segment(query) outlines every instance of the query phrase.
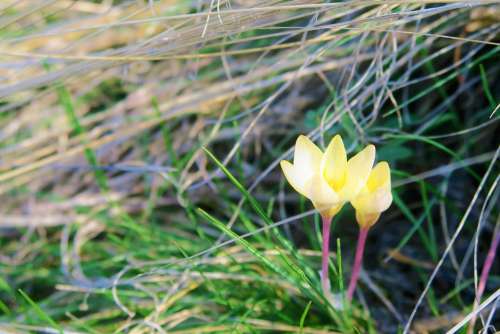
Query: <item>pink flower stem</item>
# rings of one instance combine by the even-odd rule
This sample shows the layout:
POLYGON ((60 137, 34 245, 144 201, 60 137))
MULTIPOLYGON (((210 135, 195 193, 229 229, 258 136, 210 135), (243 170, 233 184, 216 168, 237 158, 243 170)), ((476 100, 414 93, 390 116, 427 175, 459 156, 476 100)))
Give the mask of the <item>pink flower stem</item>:
POLYGON ((322 214, 322 220, 323 224, 322 227, 322 261, 321 282, 324 293, 330 293, 329 274, 328 266, 329 262, 329 248, 330 232, 331 222, 332 218, 322 214))
POLYGON ((484 292, 486 284, 489 274, 491 268, 494 262, 496 251, 500 241, 500 230, 495 233, 493 238, 486 258, 482 270, 478 286, 477 297, 479 303, 484 292))
MULTIPOLYGON (((484 292, 491 268, 494 262, 496 251, 498 247, 500 240, 500 229, 495 228, 494 235, 492 240, 488 251, 487 256, 483 265, 477 290, 476 299, 474 303, 474 310, 477 308, 481 301, 482 296, 484 292)), ((473 317, 470 322, 467 333, 471 334, 473 333, 477 317, 473 317)))
POLYGON ((347 297, 348 300, 351 301, 354 293, 361 269, 364 250, 369 229, 369 227, 361 227, 359 232, 356 251, 355 255, 355 259, 349 284, 348 288, 347 297))

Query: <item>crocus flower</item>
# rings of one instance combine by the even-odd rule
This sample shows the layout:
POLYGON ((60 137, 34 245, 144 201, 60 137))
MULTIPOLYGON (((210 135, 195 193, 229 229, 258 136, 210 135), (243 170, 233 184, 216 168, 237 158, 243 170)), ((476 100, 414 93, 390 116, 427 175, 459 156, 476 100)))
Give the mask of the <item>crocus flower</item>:
POLYGON ((360 227, 353 268, 347 294, 348 299, 351 300, 355 290, 361 267, 364 250, 368 232, 370 227, 377 222, 382 212, 388 209, 392 202, 390 169, 388 163, 384 161, 378 163, 371 172, 365 185, 356 197, 352 199, 351 203, 356 211, 356 219, 360 227))
POLYGON ((302 195, 311 200, 315 208, 323 215, 333 216, 340 202, 338 194, 331 188, 326 179, 321 173, 321 168, 323 157, 323 152, 305 136, 301 135, 296 139, 293 164, 283 159, 280 164, 286 178, 293 188, 302 195))
POLYGON ((281 167, 287 180, 295 190, 312 201, 314 206, 322 216, 331 218, 338 213, 344 204, 354 198, 363 188, 368 179, 375 157, 375 147, 370 145, 347 161, 345 149, 340 135, 336 135, 330 142, 324 154, 320 149, 305 136, 301 135, 296 141, 293 164, 285 160, 281 160, 281 167))
POLYGON ((321 275, 323 290, 329 294, 328 266, 329 244, 330 227, 332 217, 337 214, 345 203, 352 200, 363 190, 368 179, 375 159, 375 147, 370 145, 348 160, 342 140, 339 135, 333 137, 324 153, 305 136, 301 135, 296 141, 293 164, 285 160, 281 161, 281 167, 287 180, 295 190, 312 201, 314 206, 322 216, 323 222, 322 268, 321 275))

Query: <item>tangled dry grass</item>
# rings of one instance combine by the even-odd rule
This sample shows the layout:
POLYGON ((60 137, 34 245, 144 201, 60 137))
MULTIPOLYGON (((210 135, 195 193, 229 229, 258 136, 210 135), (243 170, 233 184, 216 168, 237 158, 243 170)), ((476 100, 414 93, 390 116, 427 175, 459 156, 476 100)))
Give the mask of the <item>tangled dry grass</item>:
MULTIPOLYGON (((0 243, 0 293, 1 331, 9 333, 50 332, 206 333, 219 332, 297 332, 306 333, 415 331, 425 333, 447 330, 480 312, 474 304, 477 278, 491 239, 498 233, 498 131, 500 6, 497 1, 375 1, 314 2, 305 0, 107 1, 34 0, 0 3, 0 243), (378 144, 381 157, 395 166, 395 204, 373 233, 357 305, 349 312, 332 309, 315 291, 319 253, 317 218, 303 200, 288 191, 276 166, 281 158, 289 157, 295 136, 304 132, 322 145, 332 134, 342 132, 351 152, 369 142, 378 144), (204 152, 203 147, 212 151, 266 212, 269 221, 258 215, 250 201, 204 152), (222 231, 198 214, 201 207, 229 227, 222 231), (230 234, 231 229, 249 243, 230 234)), ((354 238, 351 215, 339 216, 334 234, 340 238, 343 255, 332 254, 333 261, 351 258, 354 238)), ((498 267, 491 273, 480 326, 494 325, 498 283, 498 267)), ((342 263, 348 273, 350 260, 342 263)))

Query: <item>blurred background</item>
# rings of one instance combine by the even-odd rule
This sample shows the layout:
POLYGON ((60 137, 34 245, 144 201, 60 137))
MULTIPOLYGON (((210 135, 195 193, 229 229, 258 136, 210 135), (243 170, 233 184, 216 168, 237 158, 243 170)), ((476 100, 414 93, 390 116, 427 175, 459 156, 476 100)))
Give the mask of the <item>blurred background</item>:
MULTIPOLYGON (((498 302, 500 283, 498 259, 494 261, 482 297, 477 284, 488 252, 494 255, 499 233, 498 181, 500 70, 500 7, 497 1, 451 1, 163 0, 94 1, 51 0, 1 0, 0 13, 0 333, 394 333, 442 333, 459 324, 461 332, 499 329, 498 302), (341 134, 350 155, 372 142, 377 148, 377 159, 391 163, 394 203, 369 234, 363 272, 353 306, 341 310, 331 305, 320 292, 320 220, 310 204, 287 184, 278 165, 281 158, 290 160, 297 135, 306 134, 322 148, 334 134, 341 134), (469 324, 480 304, 485 306, 473 329, 469 324)), ((333 292, 341 294, 349 276, 358 228, 351 207, 335 217, 332 234, 331 281, 333 292)))

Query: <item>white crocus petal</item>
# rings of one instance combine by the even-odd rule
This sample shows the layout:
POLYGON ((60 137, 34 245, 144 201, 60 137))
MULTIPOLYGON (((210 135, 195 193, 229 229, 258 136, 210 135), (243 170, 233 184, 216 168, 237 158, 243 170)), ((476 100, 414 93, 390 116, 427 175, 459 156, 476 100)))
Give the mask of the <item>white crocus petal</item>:
POLYGON ((294 159, 293 164, 296 168, 300 168, 300 171, 307 174, 307 176, 311 176, 318 171, 321 161, 323 153, 310 139, 303 135, 300 135, 297 139, 295 146, 294 153, 294 159))
POLYGON ((369 144, 368 146, 349 160, 347 164, 347 172, 346 181, 341 191, 341 197, 347 201, 351 200, 358 195, 365 185, 369 177, 375 158, 375 146, 369 144))
POLYGON ((288 161, 283 160, 279 163, 287 180, 290 184, 297 192, 306 197, 309 197, 309 195, 306 188, 307 182, 310 177, 304 173, 297 172, 297 168, 288 161))
POLYGON ((336 135, 330 142, 325 152, 321 161, 321 167, 320 167, 322 175, 324 176, 326 180, 335 191, 339 191, 344 184, 346 176, 347 166, 347 158, 344 146, 342 139, 340 135, 336 135))

